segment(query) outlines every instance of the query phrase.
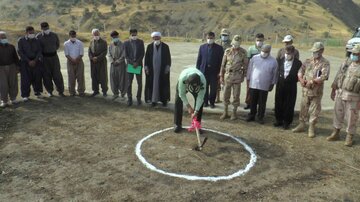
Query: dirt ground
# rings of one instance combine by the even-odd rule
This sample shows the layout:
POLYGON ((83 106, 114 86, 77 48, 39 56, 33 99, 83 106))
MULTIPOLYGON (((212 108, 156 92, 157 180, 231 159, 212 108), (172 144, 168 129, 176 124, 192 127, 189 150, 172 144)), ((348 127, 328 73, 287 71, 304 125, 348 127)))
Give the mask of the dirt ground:
MULTIPOLYGON (((0 201, 360 201, 360 137, 355 135, 356 144, 351 148, 343 146, 344 132, 341 141, 330 143, 324 139, 331 133, 332 111, 323 112, 317 130, 318 136, 313 139, 307 138, 305 134, 296 134, 272 127, 273 115, 271 111, 267 113, 265 125, 244 122, 246 112, 240 112, 241 119, 236 121, 219 121, 217 113, 204 113, 203 127, 231 134, 241 139, 254 149, 258 158, 254 167, 245 175, 226 181, 211 182, 203 181, 191 181, 159 174, 148 169, 140 162, 135 154, 135 147, 139 140, 154 132, 174 125, 172 110, 163 107, 151 108, 147 105, 127 107, 124 102, 114 102, 102 98, 78 97, 70 97, 62 98, 56 97, 39 99, 34 98, 30 101, 0 111, 0 187, 0 201)), ((199 152, 190 149, 197 144, 195 133, 184 132, 178 135, 168 131, 154 137, 145 142, 142 147, 144 157, 158 168, 171 172, 203 176, 227 175, 243 168, 248 163, 250 155, 243 146, 228 138, 209 132, 202 134, 209 137, 203 151, 199 152)), ((184 125, 191 121, 184 116, 184 125)))

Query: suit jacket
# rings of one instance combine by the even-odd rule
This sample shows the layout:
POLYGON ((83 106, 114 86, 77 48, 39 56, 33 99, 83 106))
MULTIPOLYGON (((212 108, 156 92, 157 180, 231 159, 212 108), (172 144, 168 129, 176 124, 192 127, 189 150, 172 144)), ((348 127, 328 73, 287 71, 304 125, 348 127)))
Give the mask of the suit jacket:
POLYGON ((222 60, 224 53, 223 47, 215 43, 213 44, 212 45, 212 52, 210 60, 210 64, 209 65, 207 60, 208 54, 208 44, 204 44, 200 46, 197 60, 196 67, 198 69, 204 74, 214 74, 218 75, 220 71, 222 60), (210 65, 210 67, 207 66, 210 65))
MULTIPOLYGON (((167 68, 171 68, 171 59, 170 50, 168 45, 162 42, 161 43, 161 68, 160 72, 159 85, 160 101, 165 102, 169 101, 170 99, 170 74, 167 68)), ((154 43, 150 43, 147 47, 146 51, 145 60, 145 65, 148 69, 149 73, 146 77, 145 90, 145 100, 152 100, 153 82, 154 76, 153 59, 154 47, 154 43)))
POLYGON ((131 43, 133 42, 131 40, 127 40, 124 42, 125 54, 126 62, 131 64, 136 62, 137 63, 141 66, 143 66, 143 60, 145 52, 144 44, 143 40, 139 39, 135 40, 136 53, 134 58, 134 51, 131 43))
POLYGON ((296 85, 296 84, 298 81, 298 75, 297 77, 298 72, 302 65, 302 63, 299 59, 295 58, 294 59, 291 69, 288 76, 285 79, 284 74, 284 66, 285 58, 283 58, 279 60, 279 73, 278 82, 282 82, 291 83, 296 85))

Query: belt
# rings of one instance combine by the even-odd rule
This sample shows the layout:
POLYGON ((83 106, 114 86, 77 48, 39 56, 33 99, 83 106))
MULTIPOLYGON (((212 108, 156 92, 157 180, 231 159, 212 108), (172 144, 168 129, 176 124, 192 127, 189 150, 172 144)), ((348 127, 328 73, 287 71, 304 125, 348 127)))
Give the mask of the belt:
POLYGON ((52 57, 57 55, 57 52, 52 52, 54 53, 42 53, 44 57, 52 57))

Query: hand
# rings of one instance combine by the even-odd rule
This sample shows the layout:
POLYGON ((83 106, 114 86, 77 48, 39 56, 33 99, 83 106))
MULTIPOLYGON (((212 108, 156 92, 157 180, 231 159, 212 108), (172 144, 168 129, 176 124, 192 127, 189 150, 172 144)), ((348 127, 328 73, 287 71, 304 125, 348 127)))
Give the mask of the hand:
POLYGON ((136 62, 134 62, 133 65, 134 68, 137 68, 138 67, 138 63, 136 62))
POLYGON ((149 75, 149 70, 147 69, 145 69, 145 74, 148 75, 149 75))
POLYGON ((191 116, 194 112, 194 109, 192 108, 190 104, 188 104, 187 107, 188 112, 191 116))
POLYGON ((195 111, 191 116, 191 117, 193 120, 196 116, 197 118, 198 113, 195 111))
POLYGON ((309 89, 312 89, 313 88, 313 84, 312 80, 307 82, 306 81, 305 87, 309 89))
POLYGON ((92 60, 95 64, 96 63, 98 59, 97 57, 93 57, 92 60))
POLYGON ((271 84, 268 91, 271 92, 273 90, 274 84, 271 84))
POLYGON ((333 87, 332 89, 330 98, 334 101, 335 99, 336 91, 333 87))
POLYGON ((301 86, 304 87, 305 87, 307 82, 305 81, 307 80, 301 79, 300 80, 301 86))
POLYGON ((28 62, 29 66, 31 67, 35 67, 36 63, 36 61, 34 60, 32 60, 28 62))

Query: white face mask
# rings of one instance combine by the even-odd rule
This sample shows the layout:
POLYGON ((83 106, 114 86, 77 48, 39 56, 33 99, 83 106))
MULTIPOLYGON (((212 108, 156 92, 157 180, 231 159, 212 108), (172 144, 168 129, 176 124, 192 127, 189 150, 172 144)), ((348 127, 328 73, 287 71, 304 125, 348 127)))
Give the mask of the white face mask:
POLYGON ((137 36, 131 36, 130 39, 132 40, 136 40, 137 38, 137 36))
POLYGON ((285 60, 289 61, 292 60, 293 56, 286 53, 285 54, 285 60))
POLYGON ((156 45, 160 45, 161 41, 159 40, 154 40, 154 44, 156 45))
POLYGON ((313 58, 317 59, 317 57, 318 59, 320 55, 319 52, 313 52, 313 58))
POLYGON ((76 40, 76 38, 70 38, 71 43, 72 42, 75 42, 76 40))
POLYGON ((207 43, 209 44, 213 44, 214 43, 214 39, 207 39, 207 43))
POLYGON ((100 39, 100 36, 94 36, 94 40, 96 40, 96 41, 100 39))
POLYGON ((48 30, 44 30, 43 33, 47 35, 49 35, 51 31, 50 30, 49 28, 48 30))
POLYGON ((263 42, 261 41, 256 41, 256 45, 257 47, 261 47, 263 44, 263 42))
POLYGON ((233 44, 232 47, 236 49, 240 47, 240 44, 233 44))
POLYGON ((35 34, 29 34, 26 36, 30 39, 34 39, 35 38, 35 34))
POLYGON ((221 38, 222 41, 228 41, 229 40, 229 36, 225 35, 222 35, 221 38))
POLYGON ((267 58, 269 55, 269 53, 264 53, 266 52, 261 51, 260 56, 263 58, 267 58))

